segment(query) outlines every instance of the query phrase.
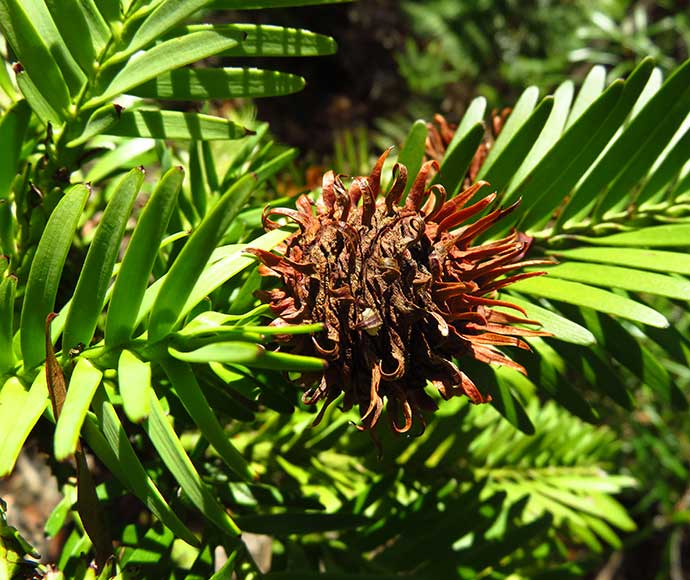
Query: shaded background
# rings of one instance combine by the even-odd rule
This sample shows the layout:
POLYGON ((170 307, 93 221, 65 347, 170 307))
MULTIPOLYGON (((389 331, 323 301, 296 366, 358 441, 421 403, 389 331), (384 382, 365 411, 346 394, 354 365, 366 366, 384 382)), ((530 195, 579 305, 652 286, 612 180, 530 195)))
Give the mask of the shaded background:
POLYGON ((233 19, 307 28, 334 37, 338 43, 337 55, 315 59, 261 59, 260 67, 278 68, 304 76, 308 80, 305 90, 291 97, 288 105, 282 98, 257 101, 259 118, 269 121, 273 132, 284 142, 307 151, 330 152, 336 132, 349 128, 366 127, 391 138, 408 129, 409 121, 442 113, 452 122, 457 121, 474 95, 486 96, 490 109, 513 105, 526 86, 537 85, 546 93, 567 79, 581 80, 594 63, 608 66, 610 80, 626 75, 643 56, 653 56, 665 74, 687 58, 690 44, 690 5, 684 0, 649 1, 611 0, 367 0, 356 3, 285 10, 234 13, 233 19))

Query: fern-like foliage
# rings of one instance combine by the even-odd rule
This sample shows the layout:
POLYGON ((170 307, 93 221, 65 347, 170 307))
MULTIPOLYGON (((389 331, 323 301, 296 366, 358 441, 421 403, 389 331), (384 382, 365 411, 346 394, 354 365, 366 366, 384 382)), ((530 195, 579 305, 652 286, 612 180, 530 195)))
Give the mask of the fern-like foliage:
MULTIPOLYGON (((0 477, 10 474, 23 444, 37 423, 55 422, 53 454, 58 461, 77 460, 77 491, 67 494, 48 530, 58 531, 74 504, 80 515, 73 537, 58 564, 69 575, 84 575, 87 562, 79 556, 92 545, 104 578, 113 574, 112 539, 97 496, 113 501, 125 490, 138 498, 172 534, 192 545, 202 544, 160 489, 167 485, 145 468, 114 408, 121 408, 132 426, 141 423, 151 443, 161 453, 156 470, 165 465, 218 538, 207 545, 224 544, 231 559, 224 574, 253 564, 238 536, 241 530, 204 483, 166 416, 174 388, 182 393, 183 408, 210 437, 237 478, 251 480, 256 474, 227 438, 187 361, 190 352, 208 356, 208 330, 232 322, 238 332, 218 335, 234 362, 263 369, 268 383, 284 368, 322 368, 321 360, 287 358, 261 346, 273 333, 261 321, 264 309, 227 313, 228 293, 243 286, 236 278, 254 261, 244 255, 238 214, 249 198, 290 161, 297 152, 273 147, 264 137, 267 126, 254 124, 253 131, 224 117, 162 109, 161 102, 284 95, 302 88, 304 80, 291 74, 252 68, 189 67, 192 63, 213 57, 315 56, 334 52, 333 39, 300 29, 221 23, 215 10, 325 4, 322 0, 223 2, 196 1, 0 2, 0 26, 5 48, 0 79, 5 109, 0 120, 0 236, 2 252, 0 291, 0 377, 0 477), (115 490, 94 484, 84 458, 81 437, 119 482, 115 490), (215 165, 209 141, 243 139, 241 144, 225 155, 222 173, 215 165), (184 157, 192 181, 183 188, 184 169, 175 158, 179 150, 165 147, 163 140, 188 140, 184 157), (152 187, 145 185, 142 161, 159 162, 162 170, 152 187), (151 194, 133 229, 129 221, 140 191, 151 194), (65 266, 70 249, 85 253, 83 266, 75 272, 65 266), (204 314, 208 295, 221 286, 217 313, 204 314), (118 251, 127 232, 127 244, 121 261, 118 251), (94 184, 107 186, 92 197, 94 184), (163 383, 168 395, 153 388, 163 383), (158 283, 148 286, 152 272, 158 283)), ((251 242, 267 251, 287 234, 279 233, 251 242)))
MULTIPOLYGON (((66 183, 102 176, 107 168, 100 164, 85 176, 77 174, 83 160, 96 154, 103 147, 112 147, 112 140, 94 140, 101 135, 126 137, 126 148, 110 156, 111 165, 136 164, 144 153, 153 149, 153 139, 192 139, 202 141, 239 139, 252 131, 226 118, 189 111, 161 108, 162 103, 234 98, 286 95, 301 89, 305 80, 292 74, 243 66, 191 66, 198 62, 231 57, 240 62, 259 57, 297 57, 330 54, 336 49, 333 39, 304 30, 222 22, 222 16, 209 23, 204 20, 213 15, 212 9, 249 9, 326 3, 318 0, 213 3, 209 0, 138 2, 116 1, 94 2, 23 2, 8 0, 0 3, 0 31, 7 45, 1 73, 4 98, 14 103, 4 120, 8 154, 0 181, 0 199, 12 199, 19 227, 17 248, 6 240, 2 251, 11 258, 12 268, 25 281, 38 238, 66 183), (24 136, 33 154, 40 157, 40 162, 20 163, 24 136), (19 167, 25 172, 12 192, 12 182, 19 167), (33 202, 29 192, 46 200, 41 204, 33 202)), ((4 205, 5 221, 9 221, 11 204, 4 205)))
MULTIPOLYGON (((662 311, 678 317, 667 301, 688 301, 690 286, 682 276, 688 273, 688 259, 680 250, 690 244, 690 231, 687 226, 688 152, 690 62, 686 62, 665 81, 650 60, 644 60, 625 81, 619 80, 606 87, 603 67, 593 68, 576 97, 572 83, 568 81, 540 101, 536 87, 529 88, 522 94, 476 177, 487 181, 506 205, 521 198, 521 204, 501 226, 488 234, 498 238, 512 226, 533 236, 532 255, 553 255, 559 263, 546 269, 548 277, 517 282, 509 294, 562 343, 531 339, 536 355, 523 358, 531 379, 544 394, 549 394, 582 418, 592 421, 598 414, 596 402, 570 386, 573 372, 600 393, 629 409, 633 406, 626 383, 631 373, 680 409, 687 408, 686 398, 668 372, 649 349, 648 342, 656 342, 670 356, 687 346, 687 336, 668 328, 672 323, 662 311)), ((456 192, 484 135, 485 100, 480 97, 470 105, 444 155, 438 180, 450 191, 456 192)), ((515 382, 499 374, 495 403, 517 427, 532 432, 527 416, 517 405, 515 382)), ((413 126, 399 156, 412 160, 412 169, 422 163, 425 144, 413 126)))
POLYGON ((356 418, 331 409, 320 426, 310 428, 314 415, 297 409, 291 419, 265 416, 253 433, 238 428, 235 432, 242 451, 267 470, 262 486, 233 487, 234 501, 247 503, 243 510, 259 509, 261 514, 238 518, 245 529, 273 536, 273 569, 277 578, 292 571, 310 578, 325 569, 334 578, 342 574, 384 576, 406 572, 421 578, 450 577, 505 577, 517 573, 530 578, 546 572, 578 575, 592 564, 586 555, 569 562, 562 555, 584 544, 600 551, 602 544, 621 545, 616 529, 629 531, 635 526, 612 495, 635 483, 630 477, 611 475, 608 470, 620 447, 611 429, 585 424, 552 403, 542 406, 532 397, 527 409, 540 430, 536 437, 523 436, 490 407, 474 407, 460 400, 443 407, 424 432, 409 440, 382 433, 382 454, 350 426, 356 418))

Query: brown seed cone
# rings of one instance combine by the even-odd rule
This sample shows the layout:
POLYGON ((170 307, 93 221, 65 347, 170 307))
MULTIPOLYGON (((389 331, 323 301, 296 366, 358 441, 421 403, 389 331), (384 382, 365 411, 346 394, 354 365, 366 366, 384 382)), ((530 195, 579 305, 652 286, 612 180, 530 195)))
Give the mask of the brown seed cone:
POLYGON ((548 334, 540 331, 516 327, 514 323, 536 325, 536 321, 492 309, 501 305, 525 314, 519 307, 495 298, 498 290, 519 279, 536 276, 543 272, 511 273, 521 267, 545 263, 541 260, 523 260, 530 240, 515 231, 505 238, 472 246, 474 239, 515 208, 494 209, 470 222, 493 204, 495 192, 467 206, 486 182, 477 182, 449 201, 442 185, 425 186, 432 168, 439 169, 435 160, 424 163, 403 204, 399 205, 408 180, 405 166, 394 165, 395 181, 380 199, 380 175, 388 151, 384 152, 368 177, 353 177, 347 190, 340 177, 329 171, 323 176, 322 197, 316 205, 305 195, 297 199, 297 209, 266 209, 263 226, 269 230, 280 226, 270 218, 285 216, 300 226, 275 253, 251 250, 262 262, 261 273, 281 277, 281 287, 260 294, 278 317, 273 324, 324 323, 324 331, 313 337, 295 337, 285 344, 286 351, 326 358, 328 367, 321 377, 303 376, 305 404, 324 402, 317 423, 327 405, 344 393, 343 408, 359 407, 362 430, 375 427, 386 404, 393 428, 400 433, 410 430, 414 417, 423 420, 421 410, 435 410, 435 403, 425 390, 428 380, 445 399, 466 394, 474 404, 489 400, 453 360, 471 356, 480 361, 525 370, 496 348, 506 346, 530 349, 521 337, 548 334))
MULTIPOLYGON (((467 170, 463 183, 465 189, 475 182, 478 174, 512 110, 504 107, 501 111, 493 110, 491 116, 491 125, 485 132, 484 138, 478 146, 467 170)), ((457 126, 449 123, 441 114, 435 114, 433 122, 426 123, 428 132, 425 147, 425 154, 427 159, 441 162, 457 130, 457 126)))

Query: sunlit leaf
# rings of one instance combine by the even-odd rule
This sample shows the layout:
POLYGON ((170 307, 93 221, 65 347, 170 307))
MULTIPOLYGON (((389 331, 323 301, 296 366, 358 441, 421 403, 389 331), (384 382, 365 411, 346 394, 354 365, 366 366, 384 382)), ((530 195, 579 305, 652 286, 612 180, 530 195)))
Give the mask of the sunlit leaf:
POLYGON ((151 341, 158 341, 171 331, 177 320, 182 309, 206 263, 232 220, 238 213, 257 185, 257 178, 253 175, 247 175, 235 183, 225 194, 190 237, 170 269, 151 311, 149 326, 149 337, 151 341))
POLYGON ((133 331, 139 307, 143 298, 161 241, 165 233, 182 185, 183 173, 181 168, 173 168, 164 175, 140 216, 121 265, 115 284, 108 311, 105 330, 105 341, 107 345, 121 344, 129 339, 133 331))
POLYGON ((97 183, 114 173, 119 173, 123 171, 140 165, 145 166, 154 158, 153 150, 155 147, 155 142, 150 139, 132 139, 125 140, 117 144, 116 148, 101 155, 90 168, 85 177, 86 182, 97 183))
POLYGON ((98 318, 104 305, 105 295, 109 285, 120 246, 134 203, 144 179, 144 168, 136 168, 123 177, 116 188, 111 199, 106 207, 90 246, 74 292, 63 332, 63 351, 73 347, 80 343, 86 345, 90 343, 96 328, 98 318))
MULTIPOLYGON (((491 153, 485 162, 477 178, 487 180, 493 189, 500 192, 505 189, 522 163, 525 157, 525 151, 529 150, 541 132, 551 112, 554 103, 553 96, 544 98, 527 120, 521 125, 512 138, 490 166, 486 169, 491 153)), ((514 111, 499 137, 503 135, 507 128, 510 120, 515 113, 514 111)))
MULTIPOLYGON (((507 301, 523 308, 527 314, 527 318, 534 320, 538 320, 542 325, 541 330, 552 333, 554 338, 564 341, 582 345, 593 344, 595 340, 594 336, 585 328, 552 311, 533 303, 517 297, 511 294, 507 301)), ((502 310, 506 312, 511 310, 503 307, 496 307, 496 310, 502 310)))
MULTIPOLYGON (((597 132, 597 135, 583 152, 582 159, 588 162, 583 168, 569 176, 567 190, 571 188, 575 182, 581 179, 584 172, 591 167, 588 165, 596 160, 596 166, 582 180, 569 199, 568 204, 557 219, 557 229, 562 224, 567 225, 572 221, 576 221, 583 218, 595 202, 601 189, 610 177, 604 158, 608 158, 613 165, 624 163, 624 158, 612 158, 611 147, 601 154, 605 147, 610 147, 611 142, 617 140, 615 136, 621 130, 620 126, 640 99, 650 78, 653 74, 653 60, 648 58, 641 61, 625 82, 623 92, 614 109, 597 132), (588 150, 596 155, 591 155, 588 150)), ((557 206, 551 203, 549 208, 540 215, 545 215, 557 206)), ((538 217, 540 211, 538 206, 532 210, 538 217)), ((557 202, 563 199, 562 193, 557 202)), ((546 200, 547 195, 541 199, 546 200)))
POLYGON ((46 318, 53 310, 62 271, 78 223, 90 192, 85 185, 75 185, 69 189, 51 214, 39 243, 32 264, 25 292, 20 322, 22 351, 25 368, 31 368, 42 362, 46 356, 44 343, 45 323, 46 318))
POLYGON ((673 272, 681 274, 690 275, 690 256, 686 253, 657 250, 616 247, 579 247, 570 249, 551 251, 552 255, 583 261, 604 263, 669 273, 673 272))
POLYGON ((7 380, 0 391, 0 433, 3 443, 0 447, 0 479, 9 476, 13 470, 15 463, 24 444, 34 426, 38 421, 48 402, 48 394, 45 373, 39 371, 28 392, 18 378, 12 377, 7 380))
POLYGON ((516 291, 555 300, 587 307, 610 314, 662 328, 668 327, 669 322, 662 314, 647 306, 620 295, 584 284, 547 277, 524 279, 510 286, 516 291))
POLYGON ((585 78, 571 109, 566 126, 567 130, 589 107, 599 96, 604 91, 606 80, 606 70, 602 65, 597 65, 591 69, 585 78))
POLYGON ((223 533, 235 538, 240 535, 240 530, 211 493, 209 489, 201 479, 169 422, 166 417, 160 403, 153 392, 151 395, 151 414, 144 424, 149 437, 161 458, 196 508, 223 533))
POLYGON ((95 392, 101 381, 103 373, 91 364, 88 359, 80 358, 77 363, 70 379, 65 400, 59 415, 56 427, 54 441, 54 451, 57 461, 63 461, 73 456, 76 450, 80 431, 95 392))
POLYGON ((194 113, 188 113, 176 111, 162 111, 155 109, 138 109, 133 111, 127 111, 117 114, 115 120, 101 130, 105 134, 129 137, 139 137, 161 139, 192 139, 199 140, 236 139, 247 136, 250 132, 246 129, 224 118, 194 113))
POLYGON ((594 264, 571 261, 547 268, 550 277, 610 288, 619 288, 635 292, 642 292, 660 295, 681 300, 690 300, 690 282, 683 279, 646 271, 609 265, 594 264))
POLYGON ((161 37, 167 31, 201 8, 209 4, 211 0, 166 0, 157 4, 140 25, 124 51, 116 55, 115 59, 123 60, 130 55, 161 37))
POLYGON ((51 104, 41 93, 39 89, 31 79, 26 71, 21 70, 15 74, 17 85, 28 103, 34 114, 46 125, 49 123, 54 126, 58 126, 62 123, 63 115, 57 111, 51 104))
POLYGON ((690 108, 690 59, 676 69, 645 107, 631 122, 625 132, 612 148, 620 147, 620 153, 625 156, 625 163, 617 168, 618 172, 611 172, 616 176, 605 194, 599 201, 596 215, 603 215, 609 210, 614 208, 629 194, 631 190, 646 174, 666 146, 680 124, 687 115, 690 108))
POLYGON ((162 42, 145 52, 135 57, 131 58, 106 87, 84 104, 84 108, 96 107, 127 91, 171 70, 190 64, 216 54, 238 44, 238 32, 231 30, 216 30, 210 29, 196 32, 162 42))
POLYGON ((245 252, 246 248, 256 248, 270 251, 289 236, 289 232, 284 230, 274 230, 261 236, 248 245, 239 247, 221 259, 208 266, 201 274, 197 280, 180 314, 185 315, 205 297, 243 270, 256 262, 255 258, 245 252))
POLYGON ((102 398, 97 402, 96 409, 101 428, 92 416, 88 416, 84 424, 84 436, 90 447, 107 467, 114 474, 131 489, 134 494, 178 537, 193 545, 197 545, 198 541, 167 503, 151 478, 144 469, 129 441, 127 433, 122 426, 112 405, 102 398))
POLYGON ((62 118, 66 117, 70 104, 70 97, 67 84, 59 66, 41 35, 34 25, 23 3, 16 0, 1 0, 0 5, 0 30, 16 54, 25 73, 29 75, 32 81, 41 95, 62 118))
POLYGON ((242 0, 241 5, 237 6, 233 0, 212 0, 211 7, 217 9, 238 9, 249 10, 269 8, 279 8, 333 4, 349 3, 354 0, 242 0))
POLYGON ((524 91, 514 106, 512 111, 484 163, 478 175, 478 179, 482 179, 506 148, 533 112, 538 100, 539 92, 537 87, 532 86, 524 91))
POLYGON ((93 0, 82 0, 78 2, 63 2, 59 0, 46 0, 46 4, 57 27, 69 50, 81 67, 83 71, 89 73, 94 65, 97 56, 103 48, 110 37, 110 31, 106 22, 103 18, 93 0))
POLYGON ((150 363, 142 361, 134 354, 127 350, 123 350, 118 361, 118 383, 123 402, 123 408, 128 418, 135 423, 143 421, 150 414, 151 367, 150 363))
POLYGON ((14 318, 15 298, 17 283, 16 277, 12 276, 0 280, 0 377, 5 375, 15 364, 15 359, 13 345, 14 330, 13 325, 14 318))
POLYGON ((484 127, 482 123, 477 123, 469 129, 464 137, 456 142, 449 145, 443 160, 440 171, 435 180, 442 184, 447 190, 450 196, 454 196, 461 189, 465 175, 470 164, 484 135, 484 127))
POLYGON ((162 562, 168 560, 172 557, 172 550, 175 540, 175 535, 171 530, 157 526, 153 526, 146 531, 142 536, 140 540, 130 548, 125 550, 120 559, 120 564, 127 570, 138 570, 143 567, 149 570, 154 569, 162 562))
POLYGON ((58 67, 64 79, 70 94, 75 96, 79 94, 87 80, 85 73, 80 67, 64 40, 63 32, 57 26, 45 0, 23 0, 22 5, 31 23, 35 28, 41 39, 48 48, 58 67))
POLYGON ((599 237, 577 236, 572 237, 593 244, 605 246, 659 247, 685 247, 690 246, 690 224, 675 224, 671 225, 664 225, 639 228, 625 232, 599 237))
POLYGON ((238 551, 232 551, 228 556, 226 561, 215 573, 209 580, 225 580, 233 575, 237 561, 238 551))
POLYGON ((311 357, 270 351, 259 344, 235 341, 233 342, 219 342, 187 352, 169 348, 170 353, 176 358, 183 361, 200 363, 217 362, 235 364, 244 364, 251 367, 278 370, 323 370, 327 364, 321 359, 311 357))
POLYGON ((30 120, 31 110, 26 100, 20 100, 0 116, 0 145, 4 154, 0 158, 0 200, 6 199, 12 182, 17 172, 17 167, 25 134, 30 120))
POLYGON ((564 193, 570 191, 602 150, 617 129, 617 123, 611 121, 624 91, 624 84, 619 81, 612 84, 577 120, 538 164, 529 178, 515 192, 515 197, 522 197, 524 210, 527 215, 521 226, 526 229, 540 224, 549 219, 551 212, 563 201, 564 193))
POLYGON ((544 125, 542 130, 530 149, 528 154, 512 177, 506 195, 511 199, 511 194, 521 185, 526 178, 560 138, 565 125, 573 98, 574 88, 572 81, 565 81, 555 91, 553 97, 553 107, 544 125))
POLYGON ((250 468, 246 460, 231 443, 200 389, 196 376, 189 365, 170 359, 161 363, 174 388, 177 395, 204 436, 214 447, 228 467, 243 478, 249 481, 256 479, 256 475, 250 468))
POLYGON ((663 159, 663 160, 646 182, 643 188, 636 196, 636 202, 643 211, 648 204, 663 199, 664 190, 681 170, 684 165, 690 158, 690 130, 687 129, 690 124, 690 117, 687 117, 684 126, 685 133, 675 144, 669 153, 663 159))
POLYGON ((245 97, 264 97, 285 95, 299 91, 304 87, 305 82, 303 78, 289 73, 253 68, 191 68, 172 71, 136 87, 130 93, 140 97, 170 100, 194 100, 225 99, 245 97))
POLYGON ((426 122, 421 119, 417 119, 411 126, 398 156, 398 162, 406 167, 410 177, 406 185, 404 195, 406 195, 414 181, 411 177, 417 174, 422 164, 424 158, 427 135, 428 131, 426 122))
POLYGON ((180 33, 193 33, 202 31, 215 30, 221 35, 224 31, 229 34, 236 35, 241 35, 239 44, 223 51, 223 56, 280 57, 303 57, 333 54, 336 49, 336 43, 332 38, 305 30, 268 25, 242 24, 216 25, 201 24, 203 25, 193 25, 180 29, 180 33))
MULTIPOLYGON (((204 219, 182 249, 163 282, 152 306, 149 324, 149 338, 154 341, 159 340, 172 329, 182 315, 188 311, 190 297, 197 295, 195 289, 209 259, 232 221, 237 215, 257 186, 277 172, 296 155, 296 150, 288 150, 238 180, 226 191, 213 209, 204 219)), ((221 272, 214 272, 212 277, 203 283, 213 285, 218 278, 228 274, 221 272)))
POLYGON ((67 143, 67 147, 75 147, 83 144, 95 136, 103 133, 119 121, 123 110, 120 106, 108 103, 95 110, 91 115, 88 120, 80 135, 74 138, 67 143))

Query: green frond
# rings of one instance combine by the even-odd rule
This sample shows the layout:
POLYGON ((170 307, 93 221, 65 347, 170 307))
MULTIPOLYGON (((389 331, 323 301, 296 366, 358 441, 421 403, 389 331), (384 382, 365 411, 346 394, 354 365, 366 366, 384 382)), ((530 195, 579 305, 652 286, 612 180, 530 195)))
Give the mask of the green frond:
MULTIPOLYGON (((554 334, 553 339, 574 342, 570 327, 554 326, 549 313, 579 325, 599 345, 589 349, 587 362, 573 348, 553 343, 553 348, 583 374, 581 385, 587 384, 591 365, 600 366, 603 361, 593 362, 591 351, 601 347, 601 357, 614 352, 647 353, 654 341, 641 336, 644 326, 667 328, 676 321, 668 318, 659 296, 686 302, 690 297, 681 250, 690 243, 687 225, 688 209, 679 192, 684 191, 690 148, 684 146, 690 132, 690 61, 683 64, 663 83, 651 60, 646 58, 626 79, 604 86, 604 68, 594 67, 574 99, 572 85, 563 84, 552 97, 546 96, 538 106, 538 90, 531 86, 519 99, 476 176, 489 181, 504 205, 520 199, 521 203, 505 224, 488 233, 488 237, 501 237, 511 226, 533 237, 531 256, 546 254, 557 257, 558 265, 540 267, 548 276, 521 280, 507 291, 526 308, 542 309, 544 328, 554 334), (618 324, 617 339, 609 340, 586 322, 596 319, 595 311, 614 324, 610 317, 624 319, 634 324, 618 324)), ((620 375, 619 384, 627 382, 627 368, 642 381, 652 383, 666 399, 685 409, 687 397, 670 386, 673 381, 661 365, 645 374, 632 355, 622 358, 606 372, 620 375)), ((540 388, 582 417, 589 415, 586 406, 565 387, 537 381, 540 388)), ((519 408, 508 390, 497 388, 495 402, 504 414, 519 408)), ((629 397, 621 397, 621 389, 596 381, 590 386, 619 402, 629 404, 629 397)), ((462 139, 461 133, 478 120, 477 113, 471 106, 455 133, 454 142, 462 139)), ((456 192, 458 180, 452 171, 441 171, 439 181, 456 192)), ((542 357, 540 378, 546 373, 564 378, 564 374, 542 357)), ((451 167, 456 151, 449 145, 441 164, 451 167)), ((655 357, 644 354, 645 366, 655 357)), ((425 153, 418 148, 418 159, 425 153)))

